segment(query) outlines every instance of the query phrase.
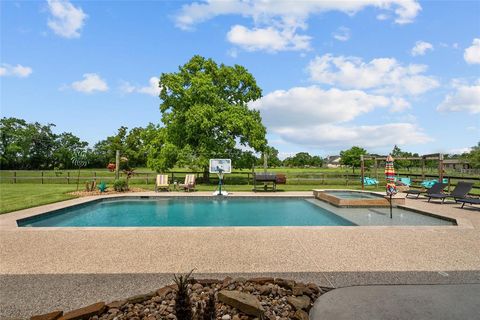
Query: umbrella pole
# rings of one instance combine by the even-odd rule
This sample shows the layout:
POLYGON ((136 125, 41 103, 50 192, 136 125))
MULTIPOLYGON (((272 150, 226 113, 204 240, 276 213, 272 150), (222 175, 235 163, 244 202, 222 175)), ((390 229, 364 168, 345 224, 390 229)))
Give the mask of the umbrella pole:
POLYGON ((390 203, 389 201, 390 205, 390 218, 392 219, 393 218, 392 215, 392 194, 390 194, 390 203))

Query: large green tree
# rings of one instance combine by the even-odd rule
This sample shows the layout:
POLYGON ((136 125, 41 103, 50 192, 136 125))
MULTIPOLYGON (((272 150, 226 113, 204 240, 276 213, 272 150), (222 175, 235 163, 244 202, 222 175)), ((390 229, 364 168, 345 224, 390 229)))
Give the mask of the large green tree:
POLYGON ((267 163, 268 167, 278 167, 282 165, 282 161, 278 158, 279 151, 275 148, 271 146, 266 146, 264 150, 261 154, 259 158, 257 160, 257 165, 262 166, 264 165, 264 156, 266 153, 267 157, 267 163))
POLYGON ((230 157, 238 152, 238 144, 251 148, 257 152, 263 151, 266 146, 266 130, 262 123, 259 111, 250 109, 246 104, 261 98, 261 90, 257 85, 254 77, 241 65, 227 66, 197 55, 184 65, 179 67, 178 72, 162 74, 159 80, 163 128, 156 128, 155 140, 154 144, 161 149, 153 151, 150 147, 148 163, 156 170, 160 171, 172 168, 178 161, 192 168, 202 168, 207 174, 208 170, 208 162, 210 158, 230 157))
POLYGON ((470 152, 469 152, 465 154, 461 156, 464 157, 468 160, 468 161, 470 165, 474 168, 480 168, 480 143, 479 141, 477 145, 472 147, 470 152))
POLYGON ((311 156, 309 153, 305 152, 300 152, 291 157, 287 157, 283 162, 285 166, 294 167, 321 167, 323 163, 323 159, 321 157, 317 156, 311 156))
POLYGON ((361 164, 360 156, 363 155, 368 154, 366 150, 362 148, 357 146, 353 146, 353 147, 347 150, 341 151, 340 154, 341 159, 340 162, 343 165, 351 166, 353 173, 355 173, 355 168, 359 168, 361 164))
POLYGON ((128 159, 128 166, 142 166, 146 165, 146 152, 143 132, 145 128, 138 127, 132 128, 129 132, 127 127, 121 126, 115 135, 107 137, 105 140, 102 140, 95 144, 93 152, 90 160, 98 167, 105 167, 108 162, 115 162, 116 149, 120 151, 121 156, 128 159))

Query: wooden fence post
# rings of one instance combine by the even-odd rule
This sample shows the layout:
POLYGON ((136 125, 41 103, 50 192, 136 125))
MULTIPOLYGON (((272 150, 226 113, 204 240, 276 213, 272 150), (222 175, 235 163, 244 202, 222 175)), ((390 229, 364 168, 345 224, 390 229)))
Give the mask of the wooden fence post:
POLYGON ((94 180, 96 183, 96 171, 94 171, 94 180))
POLYGON ((16 171, 14 171, 13 174, 13 183, 16 184, 16 171))
POLYGON ((67 172, 67 184, 69 184, 70 178, 70 172, 67 172))
POLYGON ((146 183, 148 186, 149 182, 149 173, 146 173, 146 183))
POLYGON ((41 184, 44 184, 44 173, 45 172, 41 171, 41 184))

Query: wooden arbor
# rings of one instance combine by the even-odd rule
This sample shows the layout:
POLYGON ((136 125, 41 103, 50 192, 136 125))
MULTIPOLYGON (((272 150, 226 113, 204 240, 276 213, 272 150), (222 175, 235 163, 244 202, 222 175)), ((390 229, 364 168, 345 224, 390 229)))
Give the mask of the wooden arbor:
MULTIPOLYGON (((442 153, 432 154, 424 155, 420 157, 399 157, 394 160, 420 160, 422 168, 422 179, 425 179, 425 164, 426 160, 434 160, 438 161, 438 167, 439 181, 443 181, 443 163, 444 157, 442 153)), ((360 155, 361 165, 361 176, 362 190, 364 190, 365 166, 365 160, 374 160, 374 168, 375 174, 377 177, 378 161, 386 161, 387 156, 380 156, 364 155, 360 155)))

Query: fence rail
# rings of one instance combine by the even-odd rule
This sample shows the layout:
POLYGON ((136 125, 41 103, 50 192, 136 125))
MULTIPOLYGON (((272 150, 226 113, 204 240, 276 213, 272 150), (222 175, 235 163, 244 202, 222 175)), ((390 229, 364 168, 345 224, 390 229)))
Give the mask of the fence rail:
MULTIPOLYGON (((19 171, 10 171, 2 170, 0 173, 0 183, 21 183, 58 184, 76 184, 78 178, 81 183, 89 181, 96 181, 113 182, 115 179, 115 174, 107 171, 98 171, 82 170, 79 178, 78 171, 19 171)), ((287 172, 287 183, 294 185, 308 185, 312 184, 319 185, 361 185, 360 174, 333 172, 287 172)), ((237 171, 224 176, 226 184, 253 184, 253 176, 252 172, 242 171, 237 171)), ((134 176, 130 178, 130 182, 134 184, 154 184, 156 175, 154 172, 136 172, 134 176)), ((173 171, 168 173, 171 182, 177 181, 181 183, 187 174, 195 174, 198 181, 201 183, 205 181, 203 172, 179 171, 173 171)), ((444 175, 449 181, 449 188, 455 186, 458 181, 473 181, 475 189, 480 189, 480 177, 468 177, 456 175, 444 175)), ((439 177, 431 174, 405 173, 400 173, 399 176, 407 176, 412 178, 413 186, 418 187, 423 178, 428 179, 434 179, 439 177)), ((218 183, 218 179, 216 175, 210 175, 210 183, 214 184, 218 183)), ((384 175, 377 174, 377 179, 381 181, 384 175)), ((125 174, 120 173, 121 177, 125 179, 125 174)), ((368 174, 373 175, 373 171, 368 174)))

